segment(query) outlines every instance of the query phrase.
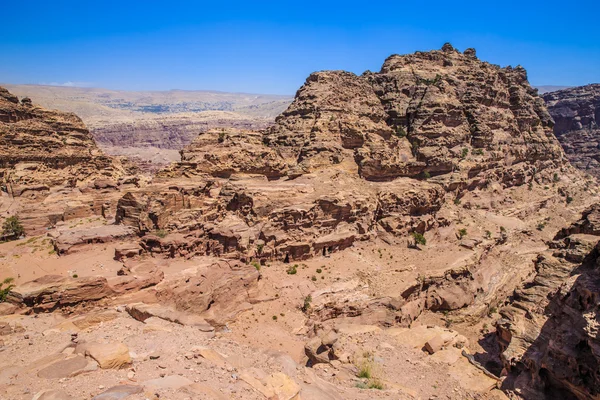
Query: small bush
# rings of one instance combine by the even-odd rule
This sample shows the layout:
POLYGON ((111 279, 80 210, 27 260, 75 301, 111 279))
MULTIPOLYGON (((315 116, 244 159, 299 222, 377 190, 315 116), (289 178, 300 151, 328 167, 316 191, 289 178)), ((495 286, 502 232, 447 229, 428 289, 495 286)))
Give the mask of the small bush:
POLYGON ((469 149, 467 148, 463 148, 461 151, 461 158, 464 159, 466 158, 469 152, 469 149))
POLYGON ((483 149, 479 148, 478 149, 474 149, 472 152, 472 154, 477 155, 483 155, 483 149))
POLYGON ((559 180, 558 172, 557 174, 556 171, 553 175, 553 180, 554 182, 558 182, 559 180))
POLYGON ((485 237, 488 239, 490 239, 492 235, 491 231, 487 230, 485 232, 485 237))
POLYGON ((264 244, 258 244, 257 247, 257 254, 262 254, 262 252, 264 248, 264 244))
POLYGON ((504 226, 500 226, 500 232, 504 232, 502 233, 506 232, 506 228, 504 226))
POLYGON ((223 143, 225 139, 226 135, 225 132, 220 132, 218 138, 218 143, 223 143))
POLYGON ((17 238, 24 235, 25 232, 19 217, 16 214, 7 218, 4 222, 2 226, 2 236, 7 237, 17 238))
POLYGON ((259 271, 261 270, 261 266, 259 262, 258 261, 254 261, 250 264, 252 265, 257 269, 255 270, 259 271))
POLYGON ((538 223, 538 224, 536 228, 538 231, 542 231, 545 228, 546 224, 545 222, 541 222, 543 223, 538 223))
POLYGON ((278 317, 275 315, 273 315, 272 318, 274 321, 277 321, 278 317))
POLYGON ((304 302, 302 308, 301 306, 301 310, 304 312, 307 312, 311 307, 312 298, 310 294, 304 298, 304 302))
POLYGON ((532 182, 529 182, 528 187, 528 189, 530 192, 533 188, 533 186, 532 182))
POLYGON ((454 200, 454 204, 456 205, 460 205, 461 203, 461 202, 460 198, 456 197, 454 200))
POLYGON ((71 276, 74 278, 78 278, 78 273, 77 275, 76 273, 71 276))
POLYGON ((316 272, 320 274, 321 272, 322 274, 322 270, 323 269, 320 268, 316 269, 316 272))
POLYGON ((413 240, 414 238, 415 245, 426 245, 427 242, 425 237, 420 233, 416 232, 413 232, 412 234, 413 240))
POLYGON ((461 239, 466 236, 467 236, 467 229, 465 228, 461 228, 458 232, 459 239, 461 239))
POLYGON ((424 171, 423 174, 424 179, 427 180, 427 179, 431 178, 431 174, 427 171, 424 171))
POLYGON ((292 266, 288 267, 286 271, 288 275, 293 275, 297 274, 297 270, 298 266, 299 265, 295 264, 292 266))
POLYGON ((366 363, 363 363, 359 370, 358 377, 361 378, 370 379, 372 375, 372 370, 371 366, 368 362, 364 362, 366 363))
POLYGON ((159 229, 154 232, 155 235, 161 238, 165 238, 168 234, 168 231, 167 231, 163 229, 159 229))
POLYGON ((311 278, 312 281, 317 281, 317 277, 313 275, 311 278))
POLYGON ((400 138, 403 138, 407 136, 407 134, 403 126, 402 127, 401 125, 396 128, 395 135, 400 138))
POLYGON ((4 302, 6 299, 9 293, 15 286, 15 285, 11 283, 14 281, 14 278, 9 277, 0 282, 0 303, 4 302))
POLYGON ((566 199, 566 203, 569 204, 573 201, 573 198, 571 196, 567 196, 566 199))
POLYGON ((383 390, 383 383, 377 379, 373 379, 369 381, 368 388, 370 389, 374 389, 383 390))

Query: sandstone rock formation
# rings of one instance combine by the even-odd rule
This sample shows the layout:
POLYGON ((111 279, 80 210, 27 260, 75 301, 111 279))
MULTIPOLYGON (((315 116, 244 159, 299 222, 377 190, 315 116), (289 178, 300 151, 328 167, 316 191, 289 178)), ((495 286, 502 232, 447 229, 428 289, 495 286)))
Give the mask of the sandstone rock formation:
POLYGON ((508 305, 501 310, 502 319, 497 322, 496 331, 507 378, 504 383, 504 388, 518 393, 525 398, 536 398, 540 392, 553 392, 565 398, 596 399, 600 393, 600 378, 598 374, 599 359, 595 349, 599 347, 596 327, 600 281, 598 261, 600 245, 598 232, 580 228, 593 224, 600 215, 596 205, 584 212, 582 219, 560 233, 551 247, 555 249, 552 255, 540 255, 536 261, 536 274, 517 289, 508 305))
POLYGON ((227 255, 245 260, 298 260, 343 249, 358 241, 368 239, 381 230, 399 237, 410 232, 421 233, 448 222, 436 215, 448 200, 459 201, 465 192, 500 184, 504 187, 551 181, 558 171, 571 169, 552 133, 552 119, 534 90, 529 86, 524 68, 501 68, 479 60, 471 49, 462 54, 447 44, 442 50, 388 58, 379 73, 367 72, 360 76, 340 71, 316 72, 309 77, 288 109, 278 117, 274 126, 263 131, 213 130, 203 133, 181 153, 183 160, 158 173, 153 186, 127 193, 118 203, 117 222, 133 226, 142 234, 161 230, 174 233, 166 237, 147 236, 141 242, 146 252, 188 257, 201 254, 227 255))
POLYGON ((555 121, 554 132, 563 147, 570 162, 575 166, 595 176, 600 178, 600 153, 599 149, 600 143, 600 84, 592 84, 585 86, 565 89, 544 94, 543 97, 547 104, 548 110, 555 121))

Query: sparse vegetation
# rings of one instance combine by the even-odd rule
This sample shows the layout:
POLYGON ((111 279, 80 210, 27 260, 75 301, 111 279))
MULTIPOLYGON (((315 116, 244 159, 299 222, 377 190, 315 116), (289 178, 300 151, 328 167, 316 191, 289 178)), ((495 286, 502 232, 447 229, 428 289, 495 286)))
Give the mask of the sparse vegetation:
POLYGON ((15 286, 15 285, 11 283, 14 281, 14 278, 9 277, 0 282, 0 303, 6 301, 6 299, 9 293, 15 286))
POLYGON ((504 226, 500 226, 500 232, 504 232, 502 233, 506 232, 506 228, 504 226))
POLYGON ((540 224, 539 222, 536 228, 538 231, 542 231, 545 228, 546 224, 545 222, 541 222, 540 224))
POLYGON ((417 247, 418 245, 422 245, 425 246, 427 242, 425 236, 418 232, 412 232, 412 236, 414 241, 414 246, 417 247))
POLYGON ((74 278, 78 278, 78 273, 77 275, 76 273, 71 276, 74 278))
POLYGON ((462 228, 458 230, 458 235, 459 239, 461 239, 467 236, 467 230, 466 228, 462 228))
POLYGON ((487 239, 491 239, 492 235, 491 231, 487 230, 485 232, 485 236, 487 239))
POLYGON ((298 266, 299 265, 295 264, 292 266, 288 267, 286 271, 288 275, 293 275, 297 274, 297 270, 298 266))
POLYGON ((479 148, 478 149, 474 149, 472 152, 472 154, 477 155, 483 155, 483 149, 479 148))
POLYGON ((261 270, 261 266, 259 262, 258 261, 254 261, 250 264, 255 267, 257 271, 260 271, 261 270))
POLYGON ((573 201, 573 198, 571 196, 567 196, 566 199, 566 203, 569 204, 573 201))
POLYGON ((317 278, 314 274, 311 278, 312 281, 317 281, 317 278))
POLYGON ((257 247, 257 254, 262 254, 264 248, 264 244, 258 244, 257 247))
POLYGON ((278 317, 275 315, 273 315, 272 318, 274 321, 277 321, 278 317))
POLYGON ((383 384, 380 380, 376 379, 373 379, 369 381, 368 388, 370 389, 374 389, 383 390, 383 384))
POLYGON ((218 143, 223 143, 225 139, 226 135, 225 132, 221 131, 223 132, 219 132, 218 141, 218 143))
POLYGON ((310 294, 304 298, 304 302, 302 307, 301 308, 302 311, 304 312, 308 312, 309 309, 310 311, 311 306, 312 298, 310 294))
POLYGON ((359 370, 358 376, 359 378, 370 379, 372 375, 372 368, 370 363, 365 361, 362 365, 359 370))
POLYGON ((553 182, 558 182, 559 180, 558 172, 557 174, 556 171, 553 175, 553 182))
POLYGON ((320 274, 321 272, 322 274, 322 270, 323 269, 320 268, 316 269, 316 272, 320 274))
POLYGON ((461 203, 461 201, 459 197, 456 197, 454 200, 454 204, 456 205, 460 205, 461 203))
POLYGON ((25 231, 19 217, 16 214, 7 218, 4 222, 2 226, 2 232, 3 240, 12 239, 16 239, 24 235, 25 231))
POLYGON ((163 229, 159 229, 154 232, 155 235, 161 238, 165 238, 168 234, 169 232, 163 229))
POLYGON ((427 171, 424 171, 423 174, 423 178, 426 180, 430 178, 431 178, 431 174, 427 171))
POLYGON ((468 156, 469 150, 468 148, 462 148, 461 153, 461 158, 464 159, 468 156))
POLYGON ((402 138, 406 137, 407 135, 407 134, 403 126, 399 125, 396 129, 395 134, 397 137, 402 138))

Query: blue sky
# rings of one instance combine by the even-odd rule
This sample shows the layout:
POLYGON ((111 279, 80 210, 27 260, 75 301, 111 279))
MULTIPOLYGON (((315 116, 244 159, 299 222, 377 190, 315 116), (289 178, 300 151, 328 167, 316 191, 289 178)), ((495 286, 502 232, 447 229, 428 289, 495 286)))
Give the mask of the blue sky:
POLYGON ((347 1, 244 2, 230 1, 213 2, 193 1, 44 1, 4 1, 0 29, 0 82, 17 83, 67 83, 115 89, 137 90, 200 89, 244 92, 293 94, 311 72, 326 69, 342 69, 361 74, 365 70, 378 71, 386 56, 440 48, 446 41, 461 49, 476 47, 479 58, 500 65, 522 65, 528 70, 530 82, 536 85, 578 85, 600 82, 600 31, 598 24, 600 5, 598 1, 450 1, 407 2, 400 0, 391 2, 347 1))

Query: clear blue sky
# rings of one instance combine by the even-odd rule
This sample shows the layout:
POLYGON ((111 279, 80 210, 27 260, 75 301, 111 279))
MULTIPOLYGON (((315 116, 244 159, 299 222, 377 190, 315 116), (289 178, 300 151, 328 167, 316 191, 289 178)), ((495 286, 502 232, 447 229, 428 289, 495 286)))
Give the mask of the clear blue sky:
POLYGON ((228 91, 293 94, 313 70, 342 69, 360 73, 367 69, 378 71, 387 55, 440 48, 447 40, 459 49, 475 47, 480 58, 503 66, 520 64, 527 68, 531 84, 580 85, 600 81, 600 1, 511 1, 360 1, 298 1, 292 2, 182 1, 46 1, 3 1, 0 29, 0 82, 19 83, 66 83, 127 90, 204 89, 228 91))

